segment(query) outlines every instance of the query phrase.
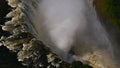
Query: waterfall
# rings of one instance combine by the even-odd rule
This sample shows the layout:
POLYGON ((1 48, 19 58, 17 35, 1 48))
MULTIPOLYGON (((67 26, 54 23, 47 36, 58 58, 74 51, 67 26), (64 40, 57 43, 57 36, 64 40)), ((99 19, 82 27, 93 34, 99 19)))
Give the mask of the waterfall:
POLYGON ((93 5, 93 1, 91 0, 22 0, 26 7, 25 6, 26 19, 31 23, 28 23, 29 31, 30 29, 35 36, 49 47, 51 48, 51 50, 64 59, 69 61, 78 60, 82 61, 91 65, 96 68, 119 68, 115 66, 117 62, 114 59, 113 46, 111 42, 108 34, 104 28, 99 20, 98 15, 97 17, 96 11, 93 5), (72 50, 73 54, 70 53, 72 50))

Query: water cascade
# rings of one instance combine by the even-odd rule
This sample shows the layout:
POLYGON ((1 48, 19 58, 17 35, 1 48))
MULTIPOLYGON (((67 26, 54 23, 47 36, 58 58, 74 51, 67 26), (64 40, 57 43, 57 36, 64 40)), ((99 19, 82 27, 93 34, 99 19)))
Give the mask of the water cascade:
POLYGON ((24 10, 27 22, 28 29, 36 38, 40 40, 49 47, 52 51, 58 55, 64 60, 69 62, 76 61, 80 61, 91 65, 95 68, 117 68, 120 66, 117 67, 117 62, 115 59, 114 52, 114 48, 109 37, 110 37, 105 29, 102 25, 99 19, 94 6, 93 5, 93 0, 22 0, 22 2, 25 6, 24 10))

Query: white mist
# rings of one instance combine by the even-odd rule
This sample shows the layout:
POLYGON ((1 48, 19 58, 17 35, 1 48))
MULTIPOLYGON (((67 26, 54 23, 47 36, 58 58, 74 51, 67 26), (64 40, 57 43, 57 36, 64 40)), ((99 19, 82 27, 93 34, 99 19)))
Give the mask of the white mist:
MULTIPOLYGON (((93 1, 91 0, 23 0, 23 1, 27 6, 26 10, 25 10, 29 20, 32 24, 31 25, 32 25, 36 35, 37 35, 37 38, 43 42, 51 48, 51 50, 64 59, 70 62, 72 62, 75 58, 75 60, 79 60, 81 61, 90 63, 92 65, 97 68, 117 68, 115 64, 113 50, 112 45, 108 37, 108 35, 107 33, 101 24, 98 18, 97 17, 96 12, 93 6, 93 1), (75 54, 74 55, 70 54, 70 50, 71 51, 75 54)), ((29 25, 31 24, 27 24, 29 25)))

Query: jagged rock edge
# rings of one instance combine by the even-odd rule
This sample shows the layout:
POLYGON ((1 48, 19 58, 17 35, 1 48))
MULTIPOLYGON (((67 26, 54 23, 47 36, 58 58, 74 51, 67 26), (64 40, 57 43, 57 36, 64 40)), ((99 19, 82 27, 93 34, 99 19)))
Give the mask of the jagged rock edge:
MULTIPOLYGON (((75 66, 66 62, 59 58, 56 54, 52 53, 50 49, 44 45, 41 41, 38 40, 28 31, 26 26, 25 15, 23 11, 24 9, 24 4, 19 0, 6 0, 8 1, 8 5, 9 5, 14 9, 6 15, 6 18, 12 18, 12 20, 5 22, 5 25, 2 25, 2 29, 5 31, 7 31, 11 33, 11 35, 7 37, 3 36, 1 37, 0 42, 0 46, 3 45, 14 52, 17 52, 18 60, 19 62, 20 60, 23 64, 24 65, 35 68, 74 68, 75 66)), ((82 63, 81 64, 82 66, 82 63)))

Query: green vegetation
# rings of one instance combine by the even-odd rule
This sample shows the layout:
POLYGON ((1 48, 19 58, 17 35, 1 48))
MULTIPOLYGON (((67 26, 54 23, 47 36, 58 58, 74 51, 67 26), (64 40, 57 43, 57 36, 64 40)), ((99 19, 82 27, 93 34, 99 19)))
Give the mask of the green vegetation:
POLYGON ((114 19, 115 24, 119 26, 120 29, 120 0, 107 0, 106 5, 106 12, 108 12, 108 15, 112 18, 114 19))
POLYGON ((97 8, 103 15, 104 16, 114 23, 120 30, 120 0, 95 0, 95 4, 97 5, 97 8))

